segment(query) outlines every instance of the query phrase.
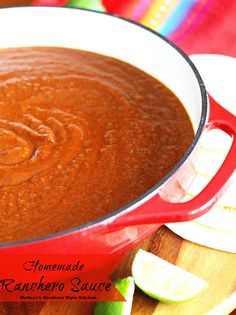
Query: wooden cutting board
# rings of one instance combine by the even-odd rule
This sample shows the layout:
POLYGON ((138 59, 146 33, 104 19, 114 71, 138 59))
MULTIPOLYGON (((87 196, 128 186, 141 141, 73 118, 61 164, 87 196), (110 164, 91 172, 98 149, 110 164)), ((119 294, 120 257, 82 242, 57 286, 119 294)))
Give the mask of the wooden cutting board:
MULTIPOLYGON (((236 307, 236 254, 221 252, 188 242, 177 236, 167 228, 163 226, 149 238, 138 247, 128 253, 127 254, 116 273, 116 277, 124 277, 130 275, 130 269, 134 255, 139 247, 152 252, 160 257, 185 269, 206 280, 209 284, 209 288, 196 298, 188 302, 177 305, 170 305, 162 303, 146 296, 138 289, 136 289, 132 311, 132 315, 226 315, 233 311, 236 307)), ((94 303, 67 303, 49 302, 47 303, 0 303, 0 315, 93 315, 94 303)))
MULTIPOLYGON (((132 315, 193 315, 217 315, 225 315, 230 313, 236 306, 236 255, 207 248, 184 240, 176 235, 164 226, 160 230, 153 234, 151 238, 146 241, 142 244, 142 248, 147 250, 170 262, 179 266, 206 280, 209 284, 209 288, 196 298, 188 302, 182 303, 178 305, 172 305, 158 302, 146 296, 141 291, 136 290, 133 307, 132 315)), ((120 274, 128 275, 132 256, 130 253, 122 263, 120 270, 120 274)))

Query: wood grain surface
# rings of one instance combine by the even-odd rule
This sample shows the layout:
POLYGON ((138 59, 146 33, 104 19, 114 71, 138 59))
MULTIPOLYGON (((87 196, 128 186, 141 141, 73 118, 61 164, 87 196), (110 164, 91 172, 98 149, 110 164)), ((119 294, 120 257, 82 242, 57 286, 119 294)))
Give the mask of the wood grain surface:
MULTIPOLYGON (((132 311, 132 315, 216 315, 226 315, 233 311, 236 307, 236 255, 211 249, 188 242, 177 236, 168 229, 163 226, 144 242, 134 249, 127 253, 115 275, 116 278, 121 278, 131 274, 131 266, 133 258, 139 247, 149 251, 168 261, 177 265, 187 270, 204 279, 209 283, 209 287, 203 293, 193 300, 177 305, 172 305, 161 303, 145 295, 138 289, 136 289, 132 311)), ((94 303, 46 302, 48 303, 0 303, 0 315, 93 315, 94 303)))

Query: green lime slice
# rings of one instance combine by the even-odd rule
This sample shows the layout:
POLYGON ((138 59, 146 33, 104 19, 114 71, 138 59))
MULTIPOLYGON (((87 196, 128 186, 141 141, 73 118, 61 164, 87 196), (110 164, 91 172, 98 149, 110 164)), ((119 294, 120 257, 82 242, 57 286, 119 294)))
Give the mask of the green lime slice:
POLYGON ((135 256, 132 266, 132 274, 136 285, 144 292, 148 295, 163 302, 172 303, 177 303, 189 300, 199 294, 203 289, 207 287, 207 282, 204 280, 160 258, 153 254, 140 249, 135 256))
POLYGON ((69 0, 66 5, 70 6, 84 8, 99 11, 105 11, 105 9, 100 0, 69 0))
POLYGON ((97 302, 95 307, 94 314, 95 315, 130 315, 132 306, 134 292, 135 288, 134 281, 132 277, 127 277, 127 278, 116 280, 115 283, 116 288, 118 289, 124 298, 125 298, 126 302, 97 302))

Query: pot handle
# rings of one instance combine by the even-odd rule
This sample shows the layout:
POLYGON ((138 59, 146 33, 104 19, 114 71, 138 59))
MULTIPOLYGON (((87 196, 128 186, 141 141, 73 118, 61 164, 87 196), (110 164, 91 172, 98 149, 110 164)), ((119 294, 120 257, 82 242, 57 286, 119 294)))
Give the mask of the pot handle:
POLYGON ((152 197, 147 201, 144 202, 140 201, 140 205, 136 206, 132 211, 127 210, 127 213, 123 213, 120 215, 114 216, 114 220, 112 223, 113 227, 121 227, 133 225, 154 224, 175 222, 192 220, 204 214, 215 204, 222 194, 224 188, 236 169, 236 117, 221 106, 210 96, 209 97, 211 106, 210 107, 210 116, 208 124, 206 126, 206 130, 220 129, 230 135, 233 139, 231 147, 223 163, 215 175, 202 191, 197 196, 190 200, 182 203, 173 203, 163 200, 158 193, 152 197))

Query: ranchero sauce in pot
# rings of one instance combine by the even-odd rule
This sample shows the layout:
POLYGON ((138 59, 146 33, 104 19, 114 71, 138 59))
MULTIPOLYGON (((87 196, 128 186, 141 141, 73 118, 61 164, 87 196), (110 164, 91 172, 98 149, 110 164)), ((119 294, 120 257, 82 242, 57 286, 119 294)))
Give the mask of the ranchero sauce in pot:
POLYGON ((194 135, 191 122, 183 106, 175 95, 166 87, 157 80, 137 68, 119 60, 90 52, 54 47, 26 47, 0 50, 0 228, 0 242, 22 240, 57 232, 89 222, 115 210, 137 198, 163 178, 183 156, 193 139, 194 135))

